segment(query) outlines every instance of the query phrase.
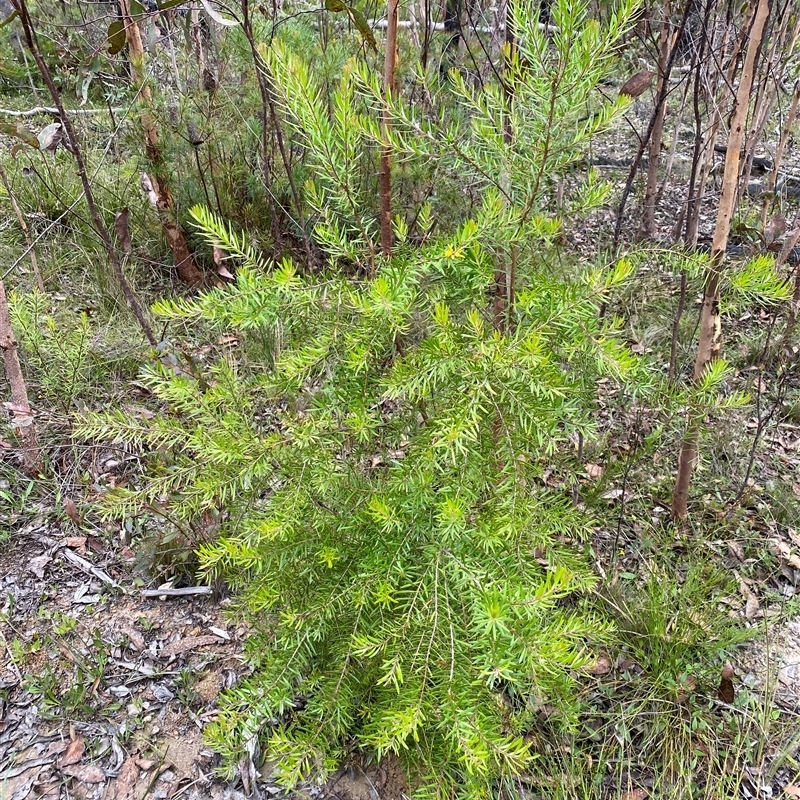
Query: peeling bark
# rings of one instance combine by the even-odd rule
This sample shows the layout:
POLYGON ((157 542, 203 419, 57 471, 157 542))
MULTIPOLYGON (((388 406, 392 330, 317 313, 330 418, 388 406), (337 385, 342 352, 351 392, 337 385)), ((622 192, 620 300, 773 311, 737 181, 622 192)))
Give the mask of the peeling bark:
MULTIPOLYGON (((759 0, 731 116, 731 125, 727 145, 724 175, 712 246, 711 260, 708 268, 701 314, 699 338, 693 376, 695 384, 702 380, 709 366, 720 355, 722 336, 720 309, 720 286, 723 273, 723 264, 733 216, 737 203, 740 154, 745 136, 751 88, 753 83, 755 60, 763 38, 770 11, 769 0, 759 0)), ((693 468, 697 458, 701 420, 694 412, 689 420, 681 448, 671 510, 674 519, 684 519, 688 514, 688 495, 693 468)))
POLYGON ((190 287, 198 287, 203 281, 203 274, 197 267, 188 246, 183 232, 174 219, 174 203, 159 143, 158 128, 152 112, 152 95, 146 79, 144 67, 144 49, 138 24, 131 14, 128 0, 119 0, 119 6, 125 29, 133 78, 139 89, 140 105, 140 118, 145 138, 145 148, 147 157, 153 168, 149 176, 156 199, 155 206, 169 246, 173 254, 173 260, 179 278, 190 287))

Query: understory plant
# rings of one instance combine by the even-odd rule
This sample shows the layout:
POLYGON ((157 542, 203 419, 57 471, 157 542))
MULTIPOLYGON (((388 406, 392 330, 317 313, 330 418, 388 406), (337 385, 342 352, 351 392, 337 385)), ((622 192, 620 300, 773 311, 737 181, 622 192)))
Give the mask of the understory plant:
POLYGON ((287 259, 271 263, 222 219, 200 206, 192 211, 199 232, 236 273, 236 281, 192 299, 161 301, 154 310, 169 320, 223 332, 230 347, 216 361, 149 365, 140 379, 163 407, 155 416, 108 411, 83 418, 79 434, 122 442, 150 453, 150 470, 142 487, 117 489, 111 499, 111 514, 153 509, 179 524, 213 518, 217 538, 199 549, 204 575, 227 581, 256 631, 248 644, 254 674, 225 695, 209 738, 232 764, 263 747, 287 786, 307 777, 324 778, 352 749, 400 757, 419 796, 488 796, 499 781, 535 768, 541 715, 549 729, 569 730, 576 717, 574 679, 605 630, 586 600, 595 582, 581 546, 593 522, 565 490, 549 486, 544 474, 553 459, 572 459, 573 443, 594 435, 598 378, 644 386, 644 377, 619 334, 619 323, 598 310, 632 274, 631 262, 562 266, 547 256, 561 230, 560 209, 578 215, 603 203, 607 188, 593 175, 556 202, 557 184, 593 133, 610 121, 624 100, 586 119, 591 91, 605 74, 634 8, 626 1, 600 26, 576 0, 559 0, 552 9, 554 33, 538 29, 538 4, 519 3, 511 20, 519 41, 499 83, 476 89, 456 74, 444 89, 457 114, 422 114, 393 94, 388 101, 362 62, 349 61, 329 98, 303 61, 277 38, 264 56, 295 147, 304 149, 308 176, 303 200, 313 212, 315 244, 327 255, 327 265, 311 271, 287 259), (481 197, 477 206, 449 210, 459 224, 437 231, 432 203, 397 210, 394 251, 383 257, 375 241, 375 205, 355 167, 374 164, 379 147, 389 146, 397 167, 427 162, 481 197))

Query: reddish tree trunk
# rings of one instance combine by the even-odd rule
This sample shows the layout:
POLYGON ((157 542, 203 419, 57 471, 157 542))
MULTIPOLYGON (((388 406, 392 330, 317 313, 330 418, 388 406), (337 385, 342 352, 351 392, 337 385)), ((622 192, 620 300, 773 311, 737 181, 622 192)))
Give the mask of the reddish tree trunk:
POLYGON ((125 28, 132 72, 134 81, 138 84, 140 100, 140 118, 145 137, 145 148, 147 157, 152 166, 152 173, 149 177, 153 188, 156 200, 154 204, 157 211, 169 246, 173 254, 173 260, 179 278, 185 283, 193 287, 199 286, 203 280, 202 273, 195 264, 183 232, 177 224, 173 217, 174 202, 159 145, 158 129, 151 111, 152 99, 150 88, 146 81, 144 66, 144 50, 138 24, 131 14, 128 0, 119 0, 119 6, 125 28))

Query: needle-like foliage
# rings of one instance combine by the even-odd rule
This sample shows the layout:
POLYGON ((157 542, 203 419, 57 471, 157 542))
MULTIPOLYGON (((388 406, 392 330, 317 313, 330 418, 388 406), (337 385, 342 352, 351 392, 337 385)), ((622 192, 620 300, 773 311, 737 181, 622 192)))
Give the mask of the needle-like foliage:
MULTIPOLYGON (((118 511, 160 502, 178 520, 192 520, 212 509, 221 521, 221 536, 200 551, 204 573, 228 581, 258 631, 250 641, 254 675, 226 694, 210 738, 231 761, 263 742, 286 784, 333 770, 349 746, 402 757, 419 795, 486 797, 498 780, 534 767, 540 714, 557 728, 573 721, 573 679, 603 627, 581 600, 595 582, 578 544, 590 531, 590 519, 542 478, 549 458, 592 431, 598 378, 619 380, 632 368, 630 352, 618 341, 614 320, 598 313, 601 304, 632 272, 625 260, 606 269, 554 269, 543 256, 561 227, 551 205, 551 188, 611 111, 583 120, 590 92, 603 75, 633 8, 628 1, 604 28, 587 18, 584 3, 562 0, 552 9, 557 32, 551 39, 538 28, 537 4, 518 3, 516 18, 521 58, 510 63, 506 85, 478 94, 456 75, 451 86, 461 110, 456 122, 416 118, 414 110, 393 98, 391 144, 397 160, 424 160, 481 188, 483 200, 453 229, 414 243, 405 239, 405 221, 396 222, 398 244, 391 258, 378 257, 372 211, 354 167, 381 133, 373 112, 383 96, 364 69, 352 62, 328 103, 307 64, 278 41, 263 54, 276 82, 276 97, 313 169, 303 197, 316 211, 315 241, 331 255, 331 268, 309 274, 288 261, 269 265, 218 217, 199 207, 192 214, 207 242, 230 254, 237 282, 190 300, 160 302, 156 312, 173 319, 199 319, 242 338, 269 341, 260 364, 225 358, 202 376, 159 365, 143 378, 166 411, 152 419, 130 420, 110 412, 84 419, 82 431, 169 454, 142 489, 116 492, 118 511), (508 281, 498 315, 498 272, 508 281)), ((594 178, 567 198, 573 212, 600 204, 605 188, 594 178)))

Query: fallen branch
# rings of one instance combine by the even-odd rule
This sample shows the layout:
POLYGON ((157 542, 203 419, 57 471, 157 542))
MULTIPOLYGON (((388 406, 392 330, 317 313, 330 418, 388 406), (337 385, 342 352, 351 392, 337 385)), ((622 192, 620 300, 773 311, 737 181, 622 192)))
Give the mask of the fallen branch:
POLYGON ((124 588, 110 577, 105 571, 93 565, 88 561, 77 554, 66 546, 62 546, 58 548, 62 555, 66 558, 80 568, 82 571, 95 577, 102 582, 125 593, 124 588))
POLYGON ((141 591, 141 597, 147 597, 176 596, 203 595, 209 595, 213 593, 213 587, 207 586, 195 586, 193 587, 174 588, 152 589, 146 589, 141 591))
MULTIPOLYGON (((0 115, 16 117, 24 117, 33 116, 38 114, 59 115, 59 110, 55 107, 38 106, 24 111, 19 111, 4 109, 0 109, 0 115)), ((65 109, 66 113, 72 115, 90 115, 100 113, 120 113, 127 110, 123 108, 88 108, 86 109, 65 109)))

